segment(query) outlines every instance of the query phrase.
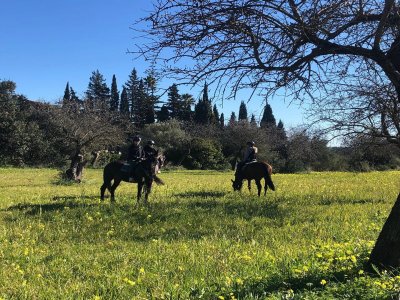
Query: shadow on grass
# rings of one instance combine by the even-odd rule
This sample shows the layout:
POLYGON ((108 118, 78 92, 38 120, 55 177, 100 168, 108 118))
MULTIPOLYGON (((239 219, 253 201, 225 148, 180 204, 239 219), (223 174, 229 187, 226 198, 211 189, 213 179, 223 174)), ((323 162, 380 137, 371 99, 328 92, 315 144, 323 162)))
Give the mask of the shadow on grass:
MULTIPOLYGON (((280 292, 283 293, 282 299, 294 299, 291 297, 285 298, 285 291, 292 290, 292 293, 301 299, 301 294, 311 291, 313 295, 312 299, 323 299, 323 287, 321 284, 321 279, 320 275, 311 275, 298 278, 290 277, 285 277, 278 274, 275 276, 271 276, 265 279, 257 280, 250 280, 241 285, 234 284, 233 289, 228 292, 233 293, 237 299, 246 299, 250 294, 253 299, 264 299, 272 294, 280 292), (320 292, 320 296, 321 298, 317 297, 320 292)), ((336 283, 346 283, 352 278, 356 278, 356 269, 345 272, 333 272, 324 276, 325 279, 330 280, 336 283)), ((208 296, 213 299, 217 295, 224 295, 225 287, 215 287, 215 290, 208 296)), ((342 299, 341 294, 342 292, 346 293, 346 288, 342 291, 337 290, 334 296, 338 296, 338 299, 342 299)), ((192 289, 192 297, 196 299, 196 289, 192 289)), ((231 298, 231 294, 226 296, 227 300, 231 298)), ((343 297, 347 299, 349 297, 343 297)), ((362 297, 358 299, 363 299, 362 297)))
POLYGON ((264 199, 250 202, 246 199, 220 200, 206 198, 202 200, 198 198, 194 201, 178 199, 170 202, 152 202, 150 208, 142 206, 135 209, 135 202, 129 202, 125 199, 112 204, 108 201, 100 202, 95 202, 96 196, 53 196, 53 202, 40 204, 36 203, 23 203, 11 206, 2 211, 14 211, 18 213, 10 217, 9 222, 22 217, 27 219, 45 215, 44 222, 63 222, 64 218, 69 220, 67 226, 74 224, 85 227, 85 235, 76 236, 72 232, 69 238, 76 239, 91 240, 95 242, 108 231, 111 223, 116 228, 125 228, 125 230, 119 230, 113 238, 120 240, 149 242, 154 239, 172 240, 187 240, 200 239, 208 236, 223 235, 228 237, 244 239, 252 239, 255 232, 267 226, 280 226, 288 212, 288 208, 283 209, 275 203, 271 203, 264 199), (91 218, 91 222, 86 222, 86 216, 91 218))
POLYGON ((330 199, 324 199, 320 200, 319 204, 322 205, 331 205, 336 204, 340 205, 359 204, 375 204, 382 203, 386 202, 382 199, 337 199, 334 198, 330 199))
POLYGON ((29 216, 33 216, 44 213, 49 212, 57 212, 66 208, 72 209, 76 208, 80 208, 91 207, 98 205, 96 204, 77 203, 75 202, 70 201, 63 203, 56 203, 34 204, 30 203, 18 204, 14 205, 2 210, 3 211, 19 211, 24 213, 29 216))

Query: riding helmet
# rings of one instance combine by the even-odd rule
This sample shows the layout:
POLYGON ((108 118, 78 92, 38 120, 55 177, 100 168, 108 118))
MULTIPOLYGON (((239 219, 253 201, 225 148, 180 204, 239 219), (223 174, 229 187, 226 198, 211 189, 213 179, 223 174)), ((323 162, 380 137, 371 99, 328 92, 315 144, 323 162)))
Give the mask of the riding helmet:
POLYGON ((152 140, 150 140, 146 143, 149 145, 155 145, 155 142, 152 140))
POLYGON ((254 146, 255 144, 255 142, 253 141, 248 141, 247 144, 248 145, 254 146))
POLYGON ((134 136, 133 139, 133 141, 139 141, 140 143, 141 139, 139 136, 134 136))

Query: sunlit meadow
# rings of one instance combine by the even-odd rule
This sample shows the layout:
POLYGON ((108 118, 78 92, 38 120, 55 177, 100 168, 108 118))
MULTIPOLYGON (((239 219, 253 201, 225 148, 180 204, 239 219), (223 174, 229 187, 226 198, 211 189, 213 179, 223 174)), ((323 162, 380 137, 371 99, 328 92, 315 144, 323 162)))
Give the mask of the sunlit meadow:
POLYGON ((0 299, 280 299, 382 299, 396 297, 400 289, 400 277, 394 272, 371 276, 364 271, 363 267, 385 220, 399 192, 400 184, 400 172, 342 173, 274 174, 273 178, 277 191, 268 191, 266 197, 257 198, 255 184, 251 193, 245 188, 240 194, 231 190, 232 172, 192 171, 172 171, 159 174, 167 185, 155 186, 150 197, 151 207, 134 208, 137 185, 124 183, 116 190, 116 204, 111 204, 108 199, 101 203, 98 198, 102 175, 102 170, 87 170, 82 184, 67 184, 58 179, 58 171, 53 169, 26 169, 2 168, 0 175, 0 299))

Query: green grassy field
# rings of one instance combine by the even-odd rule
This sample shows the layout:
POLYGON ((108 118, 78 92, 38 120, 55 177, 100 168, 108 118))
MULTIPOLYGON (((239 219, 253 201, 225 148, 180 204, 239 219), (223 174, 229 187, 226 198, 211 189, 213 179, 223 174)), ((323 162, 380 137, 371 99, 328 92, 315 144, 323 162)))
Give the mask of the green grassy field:
POLYGON ((116 204, 110 204, 109 199, 101 203, 98 198, 102 174, 102 170, 86 170, 84 183, 69 185, 58 181, 56 169, 26 169, 2 168, 0 175, 0 299, 281 299, 385 299, 396 295, 400 289, 400 277, 392 273, 370 276, 363 271, 363 266, 398 194, 400 185, 400 172, 280 174, 272 175, 277 191, 267 193, 267 197, 257 198, 255 184, 251 194, 245 187, 241 193, 231 191, 232 172, 192 171, 163 172, 160 177, 166 182, 166 186, 155 186, 150 197, 151 208, 134 208, 137 185, 124 183, 116 190, 116 204))

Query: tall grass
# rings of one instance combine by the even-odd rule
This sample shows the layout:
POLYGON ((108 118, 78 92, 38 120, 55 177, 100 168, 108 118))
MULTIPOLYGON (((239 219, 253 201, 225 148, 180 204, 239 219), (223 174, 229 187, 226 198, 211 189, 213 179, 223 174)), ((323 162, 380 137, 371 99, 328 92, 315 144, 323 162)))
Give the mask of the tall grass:
POLYGON ((399 191, 400 183, 399 172, 279 174, 272 175, 277 191, 267 193, 267 197, 257 197, 255 184, 251 193, 245 187, 241 193, 231 191, 231 173, 206 171, 179 171, 162 173, 160 177, 166 182, 166 186, 155 186, 150 197, 151 208, 142 207, 134 209, 137 185, 124 183, 116 191, 116 203, 99 202, 99 188, 101 184, 101 170, 88 170, 81 184, 67 184, 57 179, 57 171, 52 169, 19 169, 0 169, 0 299, 189 299, 338 299, 381 299, 393 297, 400 288, 400 278, 393 273, 384 273, 379 276, 366 275, 363 266, 399 191))

